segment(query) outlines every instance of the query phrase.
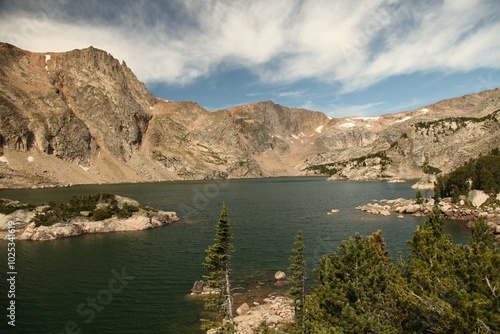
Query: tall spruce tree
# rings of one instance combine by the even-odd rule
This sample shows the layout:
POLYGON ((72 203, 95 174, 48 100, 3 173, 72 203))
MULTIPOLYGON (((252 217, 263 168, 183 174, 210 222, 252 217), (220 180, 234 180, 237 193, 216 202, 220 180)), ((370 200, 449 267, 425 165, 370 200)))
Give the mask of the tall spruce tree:
POLYGON ((215 243, 206 250, 207 255, 205 259, 204 267, 209 271, 209 274, 204 276, 208 287, 213 291, 205 301, 205 310, 213 312, 214 316, 210 319, 202 319, 202 329, 207 330, 213 328, 218 328, 217 333, 235 333, 235 324, 233 320, 233 301, 231 293, 230 274, 230 263, 231 255, 234 251, 232 240, 233 236, 230 231, 231 227, 229 221, 226 205, 223 203, 219 221, 216 226, 216 232, 215 243))
POLYGON ((303 233, 300 229, 296 235, 293 249, 292 250, 294 254, 290 258, 290 265, 289 270, 291 274, 289 278, 290 287, 288 291, 288 296, 292 299, 294 308, 297 328, 301 333, 305 333, 303 311, 305 300, 306 263, 304 255, 303 233))

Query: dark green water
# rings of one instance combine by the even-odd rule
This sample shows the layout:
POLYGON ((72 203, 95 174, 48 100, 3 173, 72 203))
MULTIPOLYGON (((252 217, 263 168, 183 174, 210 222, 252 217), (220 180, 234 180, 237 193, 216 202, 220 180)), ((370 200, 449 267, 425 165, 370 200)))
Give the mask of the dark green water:
MULTIPOLYGON (((221 181, 165 182, 160 183, 82 186, 66 188, 29 190, 0 190, 0 197, 36 202, 68 198, 74 195, 95 192, 110 192, 134 198, 155 208, 177 211, 183 220, 170 226, 146 231, 88 235, 45 242, 17 242, 16 327, 7 326, 6 241, 0 241, 1 309, 0 333, 162 333, 197 334, 202 304, 186 295, 192 284, 205 273, 201 264, 204 259, 204 251, 212 241, 222 201, 227 204, 232 223, 236 250, 233 260, 233 277, 236 285, 273 277, 276 270, 286 270, 296 230, 301 229, 304 233, 307 263, 310 270, 317 265, 321 254, 335 250, 341 241, 358 232, 367 235, 381 228, 393 256, 397 257, 397 251, 407 251, 406 243, 417 225, 424 221, 408 216, 402 220, 393 215, 389 217, 375 216, 354 210, 355 206, 368 203, 374 199, 415 198, 411 183, 363 182, 327 182, 325 178, 310 177, 306 178, 279 178, 221 181), (341 209, 341 214, 326 215, 332 209, 341 209), (95 306, 88 305, 93 299, 97 300, 95 306), (123 274, 122 281, 115 279, 123 274)), ((464 223, 450 222, 446 226, 446 232, 451 234, 456 242, 466 242, 469 234, 464 223)))

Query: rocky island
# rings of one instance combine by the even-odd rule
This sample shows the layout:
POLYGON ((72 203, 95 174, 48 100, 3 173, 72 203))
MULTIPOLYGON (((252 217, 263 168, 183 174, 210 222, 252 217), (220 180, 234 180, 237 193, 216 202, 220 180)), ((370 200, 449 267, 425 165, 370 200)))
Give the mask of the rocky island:
POLYGON ((33 205, 5 199, 0 199, 0 233, 0 240, 8 237, 9 222, 15 222, 16 240, 44 241, 92 233, 101 233, 144 230, 167 225, 180 220, 175 212, 168 212, 154 209, 141 204, 130 198, 109 194, 91 194, 93 195, 75 196, 67 203, 61 202, 50 202, 46 205, 33 205))

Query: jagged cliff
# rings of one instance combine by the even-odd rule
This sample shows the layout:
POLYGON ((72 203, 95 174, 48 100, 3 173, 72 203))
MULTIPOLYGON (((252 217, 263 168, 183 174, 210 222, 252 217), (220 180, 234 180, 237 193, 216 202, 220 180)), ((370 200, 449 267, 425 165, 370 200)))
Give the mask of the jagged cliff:
POLYGON ((411 178, 439 170, 447 171, 466 160, 500 146, 499 126, 500 90, 493 90, 444 101, 418 110, 375 117, 353 117, 332 119, 322 113, 281 106, 269 101, 211 112, 192 102, 172 102, 153 97, 126 65, 105 52, 92 47, 63 53, 32 53, 0 42, 0 187, 27 187, 51 184, 129 182, 181 179, 200 179, 294 175, 331 174, 333 178, 364 179, 382 178, 411 178))

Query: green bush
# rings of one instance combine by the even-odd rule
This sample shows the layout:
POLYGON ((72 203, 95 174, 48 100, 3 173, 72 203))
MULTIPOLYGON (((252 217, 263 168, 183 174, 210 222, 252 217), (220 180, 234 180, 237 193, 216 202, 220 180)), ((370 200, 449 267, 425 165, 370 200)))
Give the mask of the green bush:
POLYGON ((60 222, 58 217, 52 213, 48 213, 44 212, 45 213, 36 213, 34 218, 30 222, 34 222, 36 227, 43 226, 50 226, 56 223, 60 222))
POLYGON ((133 213, 139 211, 139 207, 135 206, 126 203, 122 206, 124 207, 120 209, 119 208, 117 214, 118 218, 127 218, 131 216, 132 216, 133 213))
POLYGON ((423 172, 426 174, 432 174, 436 175, 441 173, 442 172, 439 168, 426 164, 423 167, 423 172))
POLYGON ((114 211, 111 206, 108 206, 97 209, 95 209, 92 213, 92 219, 95 221, 99 221, 107 219, 112 217, 114 212, 112 211, 114 211))
POLYGON ((0 213, 3 214, 7 215, 12 213, 19 209, 17 207, 5 205, 2 201, 0 204, 0 213))
POLYGON ((3 200, 0 200, 0 213, 8 215, 18 210, 22 209, 26 210, 30 210, 35 209, 36 205, 32 203, 23 203, 15 205, 11 203, 6 204, 7 201, 3 200))

